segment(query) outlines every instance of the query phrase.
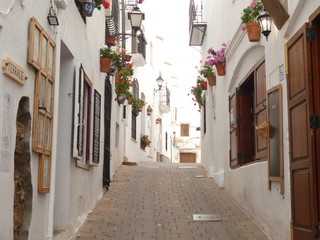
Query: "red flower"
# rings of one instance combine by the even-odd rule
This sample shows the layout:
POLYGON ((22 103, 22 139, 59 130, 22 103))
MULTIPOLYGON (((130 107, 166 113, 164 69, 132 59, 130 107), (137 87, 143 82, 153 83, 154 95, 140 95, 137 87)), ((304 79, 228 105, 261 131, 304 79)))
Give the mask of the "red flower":
POLYGON ((105 0, 102 2, 103 7, 106 9, 110 8, 110 3, 105 0))
POLYGON ((119 98, 115 98, 114 101, 117 101, 118 99, 119 98))

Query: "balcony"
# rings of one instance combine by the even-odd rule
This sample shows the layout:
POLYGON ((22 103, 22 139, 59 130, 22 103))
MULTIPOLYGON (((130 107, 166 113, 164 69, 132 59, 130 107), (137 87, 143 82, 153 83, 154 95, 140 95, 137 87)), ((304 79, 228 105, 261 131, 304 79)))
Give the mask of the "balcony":
POLYGON ((170 92, 168 88, 166 87, 162 87, 159 91, 159 106, 160 110, 162 113, 166 113, 170 112, 170 92))
POLYGON ((203 22, 202 15, 202 4, 195 5, 194 0, 190 0, 189 13, 189 46, 201 46, 203 42, 204 38, 206 32, 207 24, 206 22, 203 22))

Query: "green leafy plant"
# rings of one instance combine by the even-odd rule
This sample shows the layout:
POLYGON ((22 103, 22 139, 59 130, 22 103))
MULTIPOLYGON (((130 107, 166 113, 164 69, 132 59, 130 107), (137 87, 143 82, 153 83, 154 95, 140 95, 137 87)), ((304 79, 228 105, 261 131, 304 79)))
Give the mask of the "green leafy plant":
POLYGON ((197 102, 200 109, 204 104, 204 101, 202 96, 202 92, 207 88, 207 82, 203 78, 199 77, 198 76, 196 86, 193 86, 191 89, 191 93, 194 97, 192 99, 195 103, 195 107, 197 102))
POLYGON ((249 6, 244 9, 241 17, 242 23, 245 24, 247 23, 256 21, 257 15, 258 17, 260 13, 263 9, 263 4, 260 2, 252 2, 249 6))
POLYGON ((145 149, 145 148, 150 146, 151 142, 148 135, 145 135, 141 134, 140 137, 140 145, 141 149, 145 149))
POLYGON ((213 69, 214 64, 213 60, 210 60, 206 61, 204 65, 200 67, 199 73, 204 77, 213 76, 215 76, 215 73, 213 69))

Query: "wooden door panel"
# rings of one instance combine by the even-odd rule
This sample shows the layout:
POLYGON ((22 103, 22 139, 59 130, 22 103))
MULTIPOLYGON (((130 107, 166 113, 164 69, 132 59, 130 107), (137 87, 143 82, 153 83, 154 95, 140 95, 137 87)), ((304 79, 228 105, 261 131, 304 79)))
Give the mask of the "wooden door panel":
POLYGON ((294 207, 295 211, 294 214, 295 224, 298 226, 302 226, 307 227, 311 225, 311 209, 310 204, 311 206, 310 191, 309 184, 310 178, 309 169, 307 168, 305 169, 300 169, 292 172, 293 176, 293 184, 294 188, 292 189, 295 201, 294 203, 294 207))
POLYGON ((292 161, 297 161, 297 160, 306 158, 309 156, 308 149, 308 133, 309 135, 308 126, 308 119, 307 106, 306 102, 302 102, 302 103, 292 108, 291 109, 291 113, 290 115, 291 119, 291 123, 290 130, 292 133, 291 151, 292 155, 292 161))
POLYGON ((237 117, 236 106, 237 105, 236 100, 236 95, 234 92, 229 98, 229 108, 230 134, 230 167, 233 167, 238 166, 237 151, 237 125, 236 121, 237 117))
POLYGON ((314 213, 313 198, 312 171, 311 164, 312 156, 309 149, 310 147, 309 104, 308 87, 308 67, 310 63, 309 58, 308 43, 306 40, 306 35, 307 23, 292 37, 287 44, 288 48, 288 68, 289 72, 287 80, 288 102, 289 134, 290 157, 291 187, 291 197, 293 232, 295 240, 310 240, 314 239, 315 230, 313 221, 314 213))
POLYGON ((289 72, 290 80, 288 86, 288 90, 290 100, 291 99, 295 97, 300 93, 306 89, 306 80, 305 82, 306 72, 305 51, 304 47, 305 43, 305 37, 303 33, 288 49, 289 61, 289 72))
POLYGON ((195 163, 196 161, 196 155, 193 153, 180 153, 180 163, 195 163))

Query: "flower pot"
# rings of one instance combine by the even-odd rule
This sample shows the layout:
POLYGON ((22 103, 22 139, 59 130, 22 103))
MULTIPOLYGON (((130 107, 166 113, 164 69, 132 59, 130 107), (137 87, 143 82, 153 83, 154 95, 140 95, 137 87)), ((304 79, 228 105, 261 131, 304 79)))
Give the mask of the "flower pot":
POLYGON ((250 42, 256 42, 260 41, 260 35, 261 37, 260 28, 260 24, 256 22, 249 22, 251 23, 247 23, 246 26, 248 38, 250 42))
POLYGON ((216 84, 216 76, 214 75, 209 75, 208 77, 207 75, 208 82, 210 86, 215 86, 216 84))
POLYGON ((142 4, 144 0, 138 0, 138 3, 142 4))
POLYGON ((123 58, 124 61, 128 61, 129 62, 131 60, 132 56, 128 55, 124 55, 123 58))
POLYGON ((117 72, 115 76, 115 84, 119 84, 121 80, 122 74, 119 72, 117 72))
POLYGON ((153 111, 147 111, 147 116, 151 116, 152 112, 153 111))
POLYGON ((106 44, 109 46, 115 46, 116 44, 116 37, 114 36, 108 36, 106 39, 106 44))
POLYGON ((110 70, 110 68, 112 60, 111 58, 100 58, 100 71, 103 72, 109 72, 110 70))
POLYGON ((215 65, 216 67, 218 76, 224 76, 225 74, 225 64, 217 63, 215 65))
POLYGON ((261 138, 268 139, 269 135, 269 127, 267 123, 265 122, 263 122, 263 123, 256 126, 256 130, 258 134, 261 138))
POLYGON ((132 105, 133 101, 132 99, 128 99, 128 104, 131 105, 132 105))
POLYGON ((86 1, 81 3, 80 8, 81 15, 87 17, 91 17, 93 13, 94 8, 94 4, 92 0, 86 0, 86 1))
POLYGON ((138 108, 134 107, 132 109, 132 114, 137 117, 139 115, 139 111, 138 108))
POLYGON ((119 94, 121 95, 117 95, 117 101, 119 104, 123 104, 125 102, 126 96, 123 94, 119 94))
POLYGON ((141 107, 139 107, 138 111, 141 112, 142 112, 143 108, 141 107))

